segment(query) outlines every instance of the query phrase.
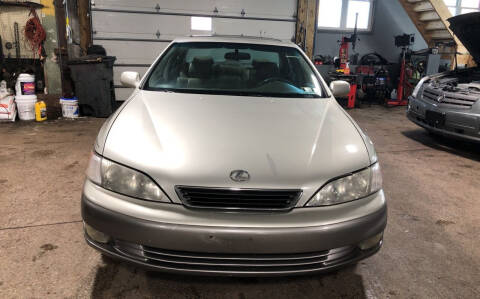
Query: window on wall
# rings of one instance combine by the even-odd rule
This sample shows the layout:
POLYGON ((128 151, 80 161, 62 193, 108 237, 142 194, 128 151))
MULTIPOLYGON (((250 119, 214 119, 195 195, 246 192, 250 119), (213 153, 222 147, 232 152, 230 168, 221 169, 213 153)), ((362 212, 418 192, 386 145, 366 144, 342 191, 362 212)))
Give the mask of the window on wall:
POLYGON ((337 30, 344 31, 354 29, 357 13, 358 15, 357 26, 359 30, 366 31, 370 31, 371 29, 373 14, 373 4, 374 0, 320 0, 319 3, 318 24, 318 28, 324 30, 337 30))
POLYGON ((212 31, 212 18, 210 17, 191 17, 191 30, 194 31, 212 31))
POLYGON ((480 0, 444 0, 444 2, 453 16, 472 12, 476 12, 480 11, 480 0))

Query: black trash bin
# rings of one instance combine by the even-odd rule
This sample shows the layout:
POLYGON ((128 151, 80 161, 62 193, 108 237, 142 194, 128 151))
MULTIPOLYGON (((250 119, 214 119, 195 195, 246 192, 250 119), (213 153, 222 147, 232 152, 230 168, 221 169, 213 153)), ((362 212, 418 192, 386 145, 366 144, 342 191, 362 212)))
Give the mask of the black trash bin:
POLYGON ((71 77, 74 82, 74 90, 79 102, 80 113, 85 116, 102 117, 108 117, 114 112, 117 107, 113 78, 113 67, 116 57, 111 56, 89 55, 67 62, 71 71, 71 77))

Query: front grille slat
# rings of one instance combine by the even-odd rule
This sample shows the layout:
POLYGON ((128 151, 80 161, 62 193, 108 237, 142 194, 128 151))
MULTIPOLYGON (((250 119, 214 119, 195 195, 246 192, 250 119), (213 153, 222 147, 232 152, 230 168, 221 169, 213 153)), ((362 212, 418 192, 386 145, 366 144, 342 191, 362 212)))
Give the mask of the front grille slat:
POLYGON ((202 259, 230 260, 243 261, 248 260, 246 261, 256 260, 260 261, 277 260, 301 260, 306 259, 321 258, 333 253, 338 254, 351 249, 350 247, 346 247, 338 249, 334 252, 332 249, 331 251, 327 250, 313 253, 289 254, 255 254, 257 255, 249 254, 217 254, 176 251, 162 249, 145 246, 143 246, 143 250, 146 254, 148 253, 174 257, 179 258, 202 259))
POLYGON ((244 190, 246 191, 239 190, 219 189, 215 192, 209 191, 208 187, 205 191, 206 192, 198 191, 186 191, 187 196, 188 195, 218 195, 225 194, 228 190, 228 194, 232 194, 242 196, 262 196, 266 197, 277 196, 284 196, 288 197, 293 195, 292 194, 283 192, 273 192, 265 190, 260 190, 256 192, 248 192, 251 190, 244 190), (267 191, 268 193, 264 192, 267 191))
POLYGON ((443 105, 446 107, 465 109, 471 108, 473 104, 475 104, 479 97, 475 95, 443 91, 442 89, 438 88, 434 88, 430 86, 426 86, 423 90, 422 95, 423 99, 438 103, 438 105, 443 105), (440 97, 440 101, 438 100, 440 97))
POLYGON ((450 98, 446 97, 442 102, 443 103, 449 104, 453 104, 467 106, 471 106, 472 104, 472 102, 466 101, 466 100, 450 98))
POLYGON ((206 194, 189 194, 191 193, 183 195, 186 198, 202 198, 219 199, 232 198, 249 200, 250 199, 291 199, 295 198, 295 196, 291 196, 271 195, 255 195, 237 194, 229 196, 227 196, 223 194, 210 194, 212 195, 206 194))
POLYGON ((191 269, 205 271, 223 271, 241 273, 273 273, 287 271, 308 271, 322 268, 351 259, 358 253, 358 249, 354 246, 347 246, 330 250, 315 252, 284 254, 245 254, 213 253, 193 252, 170 250, 158 248, 142 245, 128 246, 127 242, 116 240, 116 246, 114 247, 118 252, 145 262, 149 264, 174 269, 191 269), (137 248, 141 248, 140 252, 137 248))
POLYGON ((286 200, 284 199, 275 199, 275 201, 271 200, 259 199, 247 199, 239 198, 241 199, 229 197, 217 198, 201 197, 197 197, 194 199, 190 199, 190 201, 202 202, 223 203, 230 204, 229 200, 230 201, 233 200, 237 202, 235 203, 242 204, 287 204, 291 202, 290 198, 286 200))
MULTIPOLYGON (((277 207, 279 208, 283 207, 288 204, 282 203, 275 203, 247 202, 237 202, 236 201, 235 206, 242 207, 258 208, 271 207, 277 207)), ((204 201, 190 201, 190 205, 195 205, 214 206, 231 207, 233 203, 226 202, 204 201)))
POLYGON ((175 188, 178 195, 184 205, 191 208, 233 209, 250 210, 265 210, 286 211, 293 208, 301 195, 301 190, 253 189, 205 188, 200 187, 180 186, 176 186, 175 188))
POLYGON ((146 258, 161 262, 167 262, 169 263, 184 264, 206 266, 213 266, 246 267, 275 267, 298 266, 317 264, 325 261, 327 257, 314 258, 290 261, 280 260, 231 260, 203 259, 177 258, 153 254, 149 254, 145 254, 146 258))
POLYGON ((267 200, 245 199, 240 199, 230 198, 224 197, 226 198, 197 198, 189 200, 192 202, 196 202, 203 203, 201 202, 210 203, 220 203, 231 204, 230 200, 234 200, 237 202, 234 204, 243 204, 241 205, 250 204, 269 204, 276 205, 281 204, 279 205, 289 204, 291 200, 275 200, 275 202, 271 200, 267 200))

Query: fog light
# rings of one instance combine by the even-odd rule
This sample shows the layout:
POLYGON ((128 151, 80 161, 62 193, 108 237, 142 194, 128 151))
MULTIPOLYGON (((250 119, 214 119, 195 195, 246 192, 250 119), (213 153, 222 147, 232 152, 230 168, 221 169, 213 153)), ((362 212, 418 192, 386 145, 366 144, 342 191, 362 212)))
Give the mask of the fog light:
POLYGON ((87 235, 92 239, 97 242, 102 243, 108 243, 110 239, 111 238, 107 235, 95 229, 86 223, 84 221, 84 228, 87 235))
POLYGON ((365 240, 359 244, 359 248, 362 250, 366 250, 374 247, 382 240, 383 236, 383 232, 382 232, 378 234, 366 240, 365 240))

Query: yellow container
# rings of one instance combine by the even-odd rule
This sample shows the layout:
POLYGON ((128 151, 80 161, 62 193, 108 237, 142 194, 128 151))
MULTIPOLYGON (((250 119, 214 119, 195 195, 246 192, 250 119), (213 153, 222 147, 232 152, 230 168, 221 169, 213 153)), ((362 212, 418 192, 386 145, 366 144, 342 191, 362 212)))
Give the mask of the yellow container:
POLYGON ((44 101, 38 101, 35 105, 35 111, 36 121, 39 122, 47 120, 47 112, 46 105, 44 101))

